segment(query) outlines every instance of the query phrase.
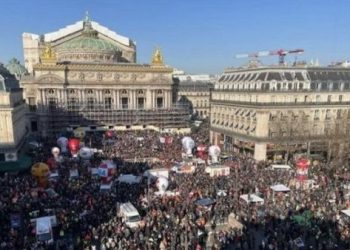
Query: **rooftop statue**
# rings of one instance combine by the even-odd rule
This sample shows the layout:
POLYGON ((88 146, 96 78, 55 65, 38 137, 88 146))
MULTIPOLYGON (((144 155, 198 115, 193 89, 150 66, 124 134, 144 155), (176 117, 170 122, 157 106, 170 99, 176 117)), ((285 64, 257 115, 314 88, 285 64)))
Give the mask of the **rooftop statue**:
POLYGON ((55 57, 56 57, 54 52, 51 46, 51 44, 47 44, 44 49, 42 56, 42 59, 55 59, 55 57))
POLYGON ((157 48, 154 53, 152 60, 152 64, 155 65, 164 65, 163 58, 163 57, 159 48, 157 48))

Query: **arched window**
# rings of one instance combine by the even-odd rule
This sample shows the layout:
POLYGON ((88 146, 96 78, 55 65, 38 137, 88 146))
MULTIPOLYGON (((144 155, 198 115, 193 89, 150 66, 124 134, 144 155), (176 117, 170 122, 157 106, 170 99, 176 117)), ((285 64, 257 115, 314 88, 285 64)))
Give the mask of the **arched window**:
POLYGON ((144 94, 144 91, 142 90, 138 90, 138 94, 144 94))
POLYGON ((87 92, 89 94, 93 94, 93 90, 92 89, 88 89, 87 92))
POLYGON ((127 94, 127 89, 126 91, 125 89, 121 91, 121 94, 127 94))
POLYGON ((54 89, 49 89, 48 92, 50 94, 54 94, 55 93, 54 89))
POLYGON ((162 94, 164 92, 161 90, 157 90, 157 94, 162 94))

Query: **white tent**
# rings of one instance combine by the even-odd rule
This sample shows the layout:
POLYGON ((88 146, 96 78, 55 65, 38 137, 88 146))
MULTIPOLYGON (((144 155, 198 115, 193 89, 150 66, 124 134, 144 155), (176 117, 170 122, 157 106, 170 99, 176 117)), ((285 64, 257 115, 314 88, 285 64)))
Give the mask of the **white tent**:
POLYGON ((288 170, 292 168, 288 165, 276 164, 272 165, 271 164, 271 169, 274 169, 272 170, 277 169, 281 169, 288 170))
POLYGON ((209 174, 210 177, 223 176, 228 176, 230 173, 230 168, 229 166, 221 165, 210 165, 205 168, 205 172, 209 174))
POLYGON ((341 212, 349 217, 350 217, 350 209, 346 209, 348 210, 341 210, 341 212))
POLYGON ((223 197, 227 196, 227 192, 224 190, 220 190, 217 192, 217 196, 223 196, 223 197))
POLYGON ((100 189, 101 191, 106 190, 110 190, 112 186, 113 183, 111 181, 110 183, 102 184, 100 185, 100 189))
POLYGON ((149 178, 152 177, 157 178, 161 176, 162 176, 168 179, 169 177, 169 170, 165 168, 155 168, 157 169, 152 169, 145 171, 144 176, 149 178))
POLYGON ((286 186, 282 184, 276 184, 278 185, 274 185, 270 187, 273 191, 278 192, 287 192, 291 190, 286 186))
POLYGON ((56 178, 60 177, 59 176, 58 172, 51 172, 49 178, 51 179, 52 177, 52 179, 56 178))
POLYGON ((154 193, 156 197, 157 196, 170 196, 168 197, 177 196, 181 194, 178 192, 168 191, 162 192, 158 191, 154 193))
POLYGON ((245 195, 242 195, 239 197, 248 203, 264 203, 264 199, 263 199, 260 197, 254 194, 250 194, 250 197, 248 198, 249 195, 247 194, 243 194, 245 195))
POLYGON ((142 178, 142 177, 131 175, 133 174, 127 174, 125 175, 121 175, 118 179, 119 182, 122 182, 130 184, 140 183, 142 178))

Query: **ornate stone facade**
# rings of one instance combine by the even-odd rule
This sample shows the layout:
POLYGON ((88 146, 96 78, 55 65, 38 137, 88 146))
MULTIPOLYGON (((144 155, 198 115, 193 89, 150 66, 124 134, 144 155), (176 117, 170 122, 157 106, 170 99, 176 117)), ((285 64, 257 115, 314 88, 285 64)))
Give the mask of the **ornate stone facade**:
POLYGON ((17 161, 18 155, 17 155, 20 148, 23 143, 26 133, 27 129, 26 112, 26 108, 25 103, 23 99, 23 93, 19 86, 18 80, 6 69, 1 65, 0 66, 0 138, 0 162, 5 161, 17 161))
MULTIPOLYGON (((184 109, 173 106, 172 94, 173 88, 172 69, 164 65, 160 50, 155 51, 151 65, 141 64, 136 64, 134 58, 135 53, 133 42, 128 48, 106 37, 107 33, 87 18, 82 23, 82 30, 74 33, 72 39, 67 39, 67 32, 60 31, 61 36, 50 35, 52 42, 46 43, 39 56, 38 63, 32 65, 32 74, 22 79, 21 83, 25 90, 25 97, 32 112, 30 116, 31 121, 37 121, 37 129, 44 134, 50 131, 57 132, 68 126, 73 127, 81 126, 93 128, 97 126, 106 128, 125 127, 129 128, 137 126, 144 128, 148 126, 156 126, 160 128, 178 128, 186 126, 185 120, 186 114, 184 109)), ((26 55, 26 47, 23 51, 26 55)))
POLYGON ((341 140, 349 136, 350 130, 350 69, 337 67, 262 67, 250 69, 227 69, 215 85, 212 95, 211 108, 211 142, 220 144, 227 149, 243 149, 247 152, 251 152, 257 160, 264 160, 268 155, 283 154, 291 150, 302 149, 320 152, 326 149, 321 145, 325 142, 341 140))

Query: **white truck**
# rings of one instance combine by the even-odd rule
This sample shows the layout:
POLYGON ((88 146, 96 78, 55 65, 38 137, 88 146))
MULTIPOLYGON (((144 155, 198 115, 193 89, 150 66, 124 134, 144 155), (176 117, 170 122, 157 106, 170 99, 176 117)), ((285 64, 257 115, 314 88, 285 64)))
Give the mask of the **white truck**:
POLYGON ((141 223, 141 219, 140 215, 138 211, 133 205, 131 202, 127 202, 120 205, 118 215, 119 216, 123 219, 122 220, 128 227, 133 228, 137 228, 141 223))
POLYGON ((161 177, 161 176, 166 178, 169 179, 169 170, 165 168, 157 168, 153 169, 150 169, 145 172, 144 176, 148 178, 156 178, 161 177))

